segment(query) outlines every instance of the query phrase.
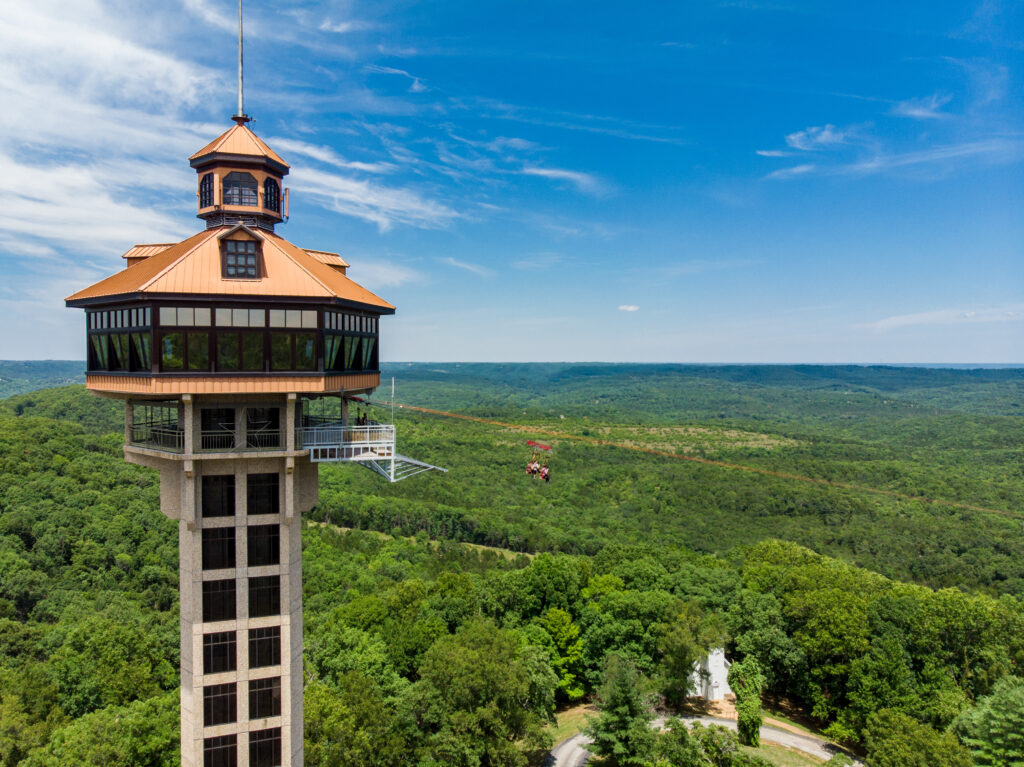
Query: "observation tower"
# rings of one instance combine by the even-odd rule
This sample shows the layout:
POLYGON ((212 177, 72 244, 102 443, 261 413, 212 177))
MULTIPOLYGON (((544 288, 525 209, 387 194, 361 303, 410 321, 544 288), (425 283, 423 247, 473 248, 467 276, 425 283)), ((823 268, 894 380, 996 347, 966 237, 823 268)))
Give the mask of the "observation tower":
POLYGON ((180 558, 181 764, 185 767, 299 767, 303 764, 301 515, 318 501, 318 462, 354 462, 373 469, 391 481, 436 468, 396 454, 394 425, 349 422, 348 397, 373 391, 379 384, 380 317, 395 313, 392 305, 347 277, 348 265, 338 254, 297 247, 274 231, 287 217, 289 192, 281 186, 290 166, 249 128, 240 104, 234 125, 188 159, 197 173, 198 216, 206 228, 181 242, 137 245, 124 254, 127 268, 65 299, 68 306, 86 309, 87 389, 125 402, 125 460, 160 470, 162 513, 178 521, 180 558))

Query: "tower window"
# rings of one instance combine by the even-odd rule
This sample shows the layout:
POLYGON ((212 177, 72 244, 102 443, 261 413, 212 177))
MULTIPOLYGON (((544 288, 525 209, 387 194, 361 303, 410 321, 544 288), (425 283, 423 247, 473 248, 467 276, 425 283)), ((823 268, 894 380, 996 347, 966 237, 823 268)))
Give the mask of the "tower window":
POLYGON ((275 473, 263 473, 259 474, 248 474, 247 479, 247 514, 278 514, 280 509, 279 484, 279 475, 275 473))
POLYGON ((204 767, 237 767, 237 735, 232 735, 204 738, 204 767))
POLYGON ((222 241, 222 277, 230 279, 258 279, 262 276, 260 263, 261 257, 259 243, 251 240, 235 240, 227 239, 222 241))
POLYGON ((281 680, 279 676, 270 678, 249 680, 249 710, 250 720, 281 715, 281 680))
POLYGON ((219 632, 204 634, 203 641, 203 673, 208 674, 235 671, 237 666, 236 657, 236 632, 230 632, 219 632))
POLYGON ((199 208, 205 208, 213 205, 213 192, 214 188, 213 181, 213 173, 207 173, 200 179, 199 192, 199 208))
POLYGON ((249 567, 276 565, 280 563, 279 525, 274 524, 270 525, 256 525, 247 527, 247 558, 249 567))
POLYGON ((236 686, 233 682, 228 684, 210 685, 204 687, 204 726, 208 727, 235 722, 237 718, 237 703, 236 686))
POLYGON ((226 620, 234 620, 236 616, 236 602, 235 581, 231 579, 215 581, 204 581, 202 585, 202 609, 204 622, 212 622, 226 620))
POLYGON ((249 617, 253 618, 279 615, 281 611, 280 588, 280 575, 249 578, 249 617))
POLYGON ((250 767, 278 767, 282 764, 281 728, 273 728, 266 730, 250 732, 249 736, 250 746, 250 767))
POLYGON ((215 517, 234 516, 235 510, 235 480, 234 475, 210 475, 202 477, 202 501, 201 512, 203 517, 215 517))
POLYGON ((280 188, 276 180, 272 178, 267 178, 264 182, 264 207, 269 210, 276 212, 280 212, 280 188))
POLYGON ((210 570, 230 568, 235 567, 235 527, 216 527, 202 531, 202 570, 210 570))
POLYGON ((255 668, 280 665, 281 661, 281 639, 279 626, 249 630, 249 668, 255 668))
POLYGON ((248 206, 258 206, 258 188, 256 180, 251 174, 242 172, 231 172, 224 178, 223 187, 223 203, 227 205, 248 206))

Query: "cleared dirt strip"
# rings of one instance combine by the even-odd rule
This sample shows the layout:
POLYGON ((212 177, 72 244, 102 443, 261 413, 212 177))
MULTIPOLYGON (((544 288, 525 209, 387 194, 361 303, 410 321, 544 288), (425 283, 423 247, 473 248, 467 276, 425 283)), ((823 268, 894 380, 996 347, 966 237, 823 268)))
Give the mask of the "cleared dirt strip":
MULTIPOLYGON (((405 404, 395 402, 396 407, 421 413, 497 426, 531 434, 618 448, 683 461, 708 465, 717 467, 848 490, 877 494, 904 500, 936 504, 1015 519, 1024 520, 1024 514, 944 499, 908 494, 896 491, 824 479, 721 461, 621 443, 588 436, 576 435, 497 420, 405 404)), ((391 403, 380 402, 375 404, 390 407, 391 403)))

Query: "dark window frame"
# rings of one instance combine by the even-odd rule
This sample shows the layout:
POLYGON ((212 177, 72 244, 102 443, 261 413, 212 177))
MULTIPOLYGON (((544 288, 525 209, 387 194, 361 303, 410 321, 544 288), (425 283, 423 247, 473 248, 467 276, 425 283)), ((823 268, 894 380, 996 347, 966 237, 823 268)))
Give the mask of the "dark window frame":
POLYGON ((199 208, 201 209, 214 206, 214 183, 213 172, 205 173, 200 179, 199 188, 199 208))
POLYGON ((235 516, 236 493, 235 474, 226 474, 224 475, 203 475, 201 482, 201 506, 200 513, 203 518, 230 517, 235 516))
POLYGON ((221 684, 203 686, 203 726, 207 727, 233 723, 237 721, 237 683, 232 682, 221 684))
POLYGON ((249 681, 249 716, 250 720, 267 718, 281 715, 281 677, 269 677, 249 681))
POLYGON ((249 629, 248 634, 249 668, 261 668, 281 665, 281 634, 280 625, 271 627, 249 629))
POLYGON ((277 616, 281 614, 281 590, 280 575, 250 577, 248 581, 248 596, 249 618, 277 616))
POLYGON ((211 623, 237 619, 237 592, 234 578, 230 579, 204 581, 202 585, 202 618, 204 623, 211 623))
POLYGON ((250 767, 280 767, 282 759, 281 727, 249 732, 250 767))
POLYGON ((270 472, 268 473, 252 473, 247 475, 247 515, 280 514, 280 472, 270 472))
POLYGON ((281 560, 280 553, 280 523, 261 525, 248 525, 247 530, 247 567, 273 566, 279 565, 281 560))
POLYGON ((233 525, 226 527, 215 527, 202 530, 202 570, 212 570, 231 569, 236 566, 236 529, 233 525))
POLYGON ((276 213, 280 213, 281 205, 281 194, 280 185, 277 180, 272 177, 267 177, 264 181, 264 208, 276 213))
POLYGON ((243 207, 255 207, 259 205, 258 194, 258 183, 252 174, 242 171, 232 171, 225 175, 222 181, 222 204, 243 207))
POLYGON ((237 767, 237 734, 204 738, 204 767, 237 767))
POLYGON ((203 674, 209 674, 237 671, 237 633, 233 631, 205 633, 203 637, 203 674))
POLYGON ((223 279, 252 280, 262 279, 263 274, 262 243, 257 240, 249 240, 233 239, 227 237, 221 240, 221 263, 223 279))

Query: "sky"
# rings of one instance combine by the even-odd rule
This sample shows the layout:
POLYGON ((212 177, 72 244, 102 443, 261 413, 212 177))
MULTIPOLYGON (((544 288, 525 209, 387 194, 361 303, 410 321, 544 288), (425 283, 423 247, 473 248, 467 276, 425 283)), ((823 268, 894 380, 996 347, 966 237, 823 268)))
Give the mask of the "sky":
MULTIPOLYGON (((1024 2, 705 0, 634 2, 245 0, 245 98, 252 129, 290 163, 291 219, 277 231, 300 246, 339 252, 351 265, 349 276, 398 306, 397 315, 382 322, 381 359, 393 361, 898 362, 1024 363, 1024 2)), ((83 311, 63 308, 63 297, 123 267, 121 254, 136 243, 178 241, 201 229, 188 156, 228 128, 236 103, 236 4, 231 0, 6 0, 0 23, 0 286, 0 359, 81 359, 85 351, 83 311)))

